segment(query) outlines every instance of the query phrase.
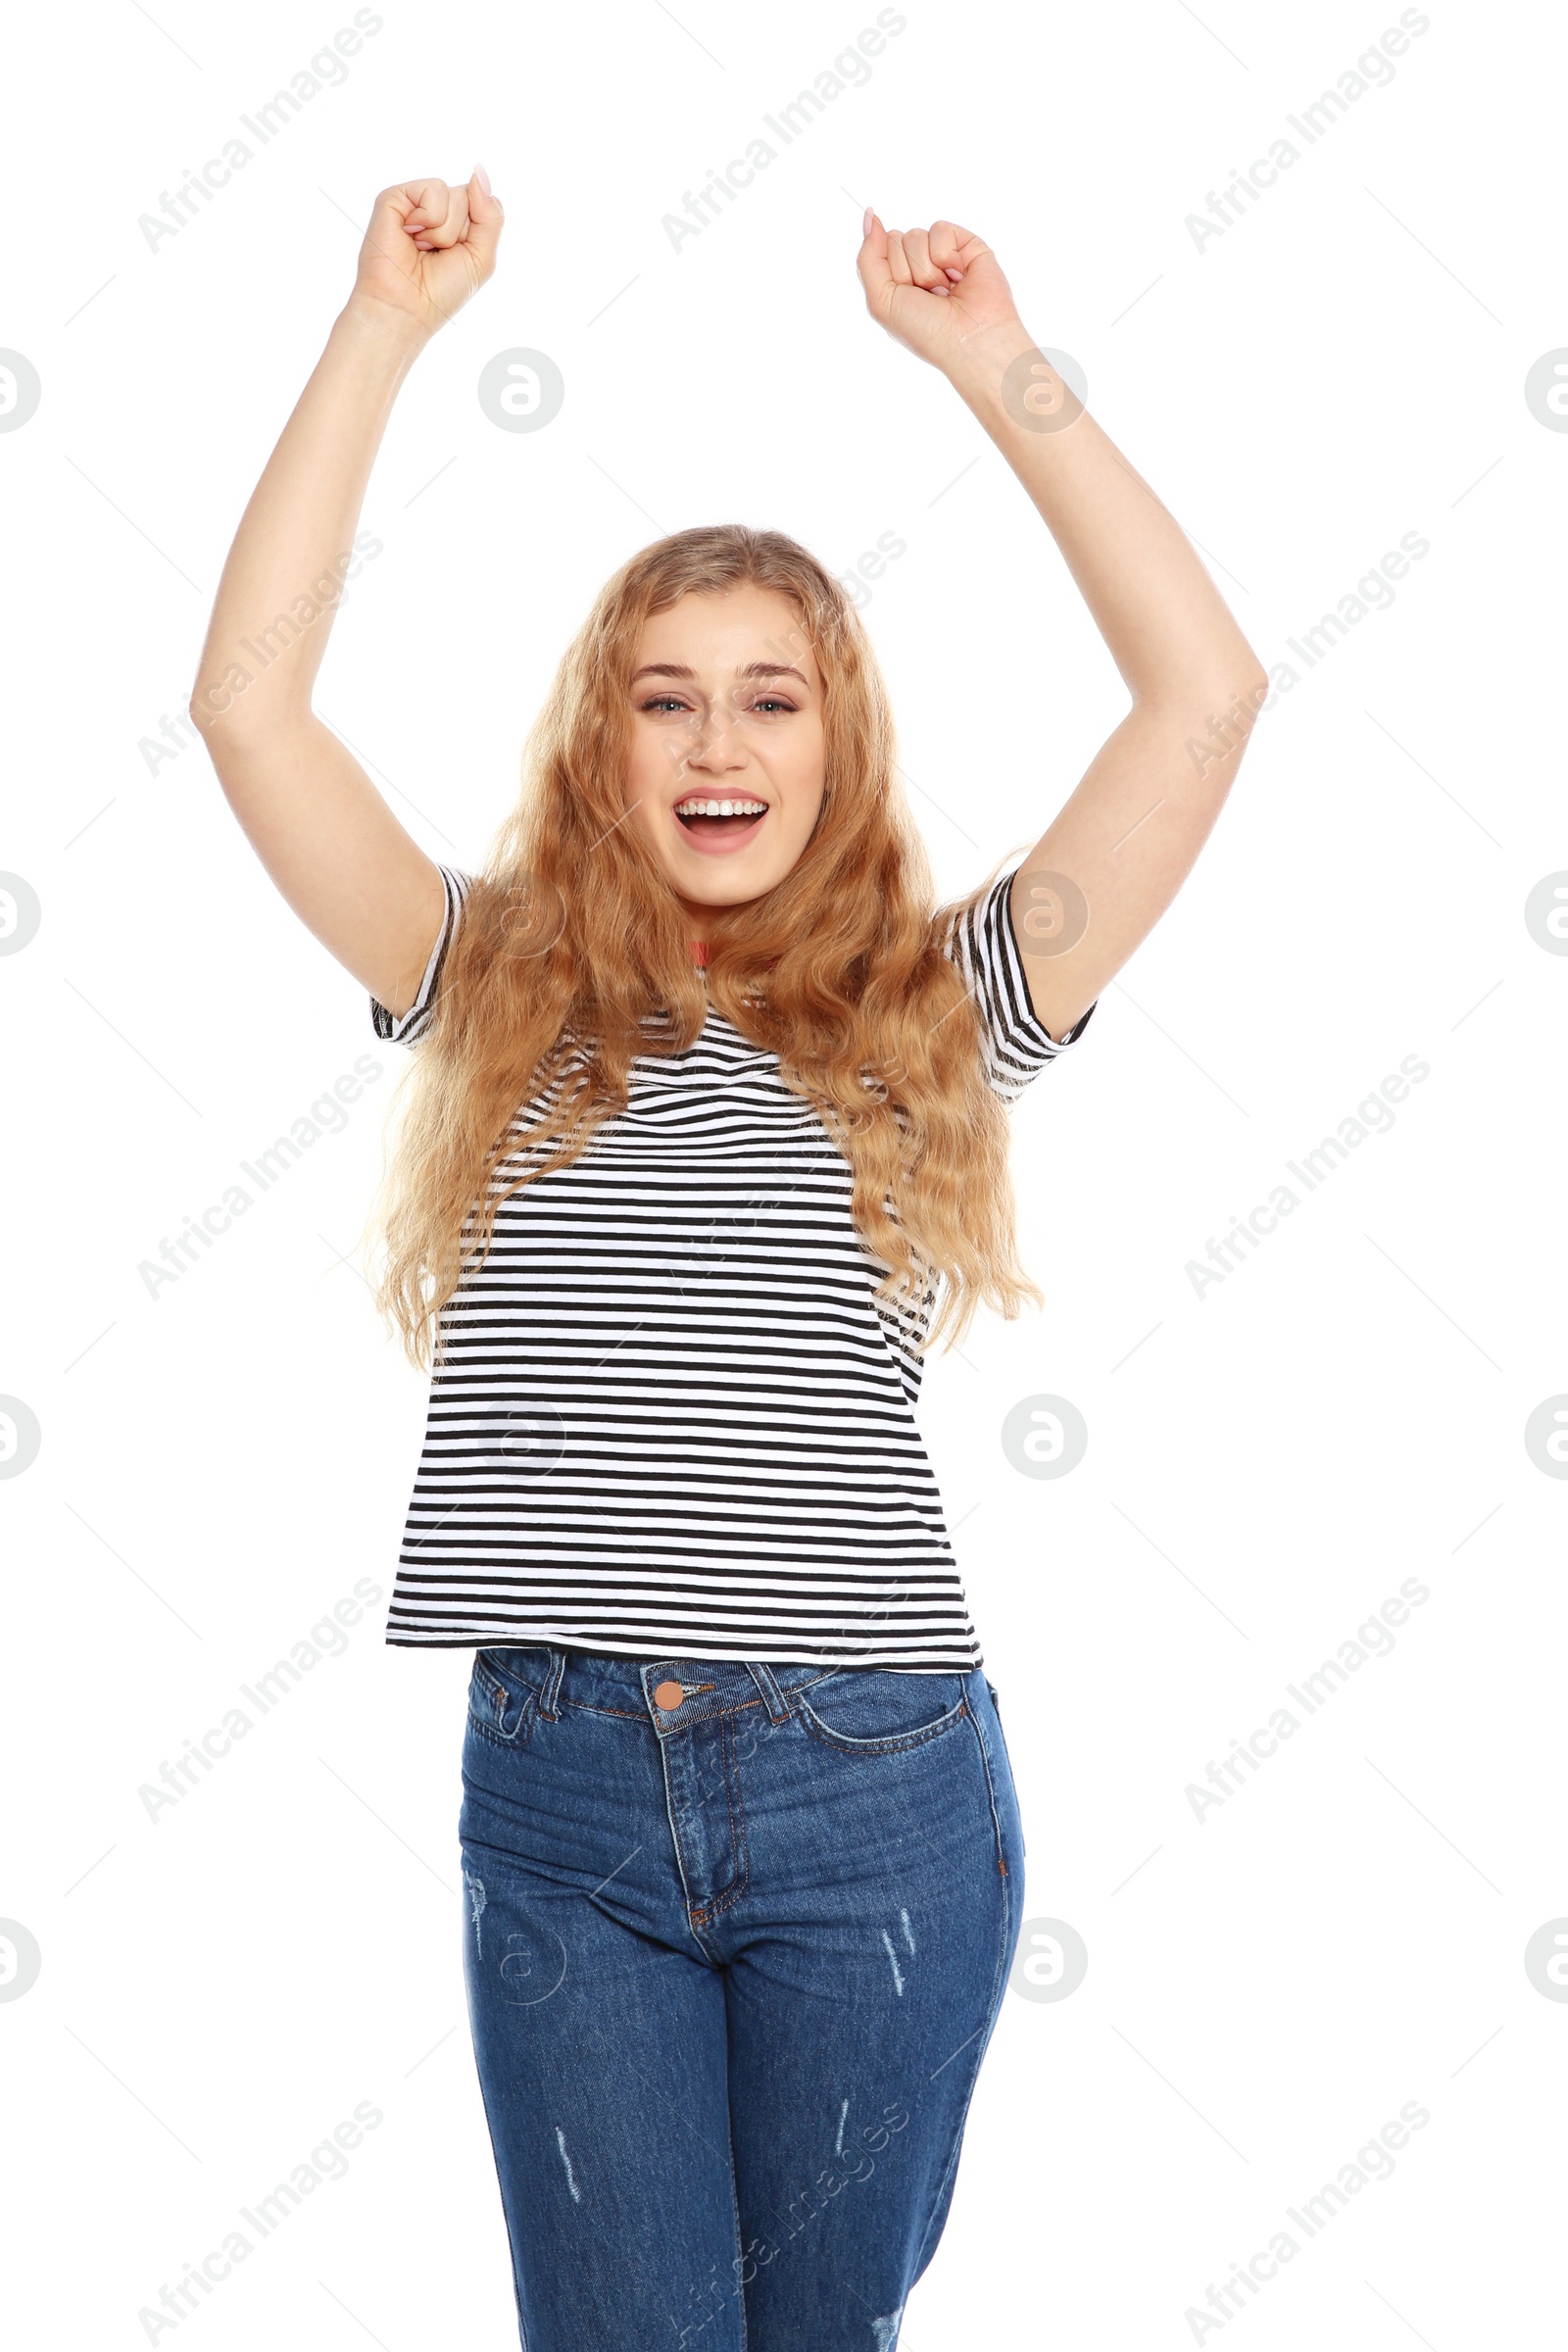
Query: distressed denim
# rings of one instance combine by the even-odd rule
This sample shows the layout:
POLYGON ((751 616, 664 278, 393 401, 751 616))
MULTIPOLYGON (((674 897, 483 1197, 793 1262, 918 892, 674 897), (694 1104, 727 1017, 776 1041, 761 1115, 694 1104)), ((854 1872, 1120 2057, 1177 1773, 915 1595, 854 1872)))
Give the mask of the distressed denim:
POLYGON ((909 2291, 934 2253, 952 2197, 966 2111, 1011 1964, 1021 1916, 1023 1842, 1005 1745, 986 1676, 673 1659, 653 1663, 542 1648, 478 1649, 469 1690, 461 1823, 466 1980, 475 2054, 513 2257, 520 2340, 532 2352, 890 2352, 909 2291))

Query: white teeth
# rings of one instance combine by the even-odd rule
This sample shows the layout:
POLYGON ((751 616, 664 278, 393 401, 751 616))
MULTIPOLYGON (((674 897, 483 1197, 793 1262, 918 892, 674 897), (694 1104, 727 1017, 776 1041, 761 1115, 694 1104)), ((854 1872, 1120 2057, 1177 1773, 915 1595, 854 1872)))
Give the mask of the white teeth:
POLYGON ((760 814, 765 812, 766 805, 754 800, 707 800, 687 799, 676 805, 675 812, 679 815, 710 815, 760 814))

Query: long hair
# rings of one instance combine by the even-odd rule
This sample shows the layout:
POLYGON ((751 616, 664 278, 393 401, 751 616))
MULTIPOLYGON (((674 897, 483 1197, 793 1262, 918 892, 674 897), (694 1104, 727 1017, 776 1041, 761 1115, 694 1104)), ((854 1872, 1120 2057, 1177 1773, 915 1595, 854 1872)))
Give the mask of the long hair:
POLYGON ((609 580, 564 659, 525 747, 522 793, 467 893, 432 1016, 404 1076, 372 1226, 380 1245, 374 1296, 416 1364, 441 1360, 442 1306, 487 1255, 499 1203, 546 1170, 578 1158, 602 1121, 626 1106, 633 1057, 685 1051, 701 1034, 710 1001, 754 1045, 778 1054, 782 1082, 814 1104, 853 1171, 852 1216, 865 1249, 883 1263, 876 1295, 904 1316, 917 1352, 945 1334, 960 1340, 982 1298, 1009 1318, 1042 1295, 1017 1263, 1006 1110, 984 1077, 978 1014, 943 939, 986 885, 953 908, 934 909, 929 865, 898 784, 893 718, 884 682, 858 617, 839 585, 804 548, 782 533, 730 525, 689 529, 644 547, 609 580), (707 986, 691 962, 686 915, 640 831, 623 820, 633 676, 645 618, 690 593, 717 595, 745 583, 779 592, 793 608, 824 680, 825 790, 814 831, 793 869, 763 898, 710 913, 707 986))

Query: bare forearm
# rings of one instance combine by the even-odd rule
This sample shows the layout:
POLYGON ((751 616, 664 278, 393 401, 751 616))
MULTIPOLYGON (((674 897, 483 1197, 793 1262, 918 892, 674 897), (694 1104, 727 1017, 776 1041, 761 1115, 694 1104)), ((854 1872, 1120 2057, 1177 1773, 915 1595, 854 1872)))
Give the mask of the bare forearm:
POLYGON ((248 503, 222 573, 190 707, 220 766, 225 744, 298 724, 308 716, 313 687, 352 556, 366 486, 397 392, 426 338, 416 327, 374 306, 351 300, 334 323, 328 342, 248 503))
POLYGON ((1022 326, 1014 322, 977 334, 946 372, 1012 468, 1050 529, 1136 703, 1183 708, 1232 694, 1243 698, 1262 675, 1260 664, 1199 557, 1168 511, 1042 356, 1022 326))

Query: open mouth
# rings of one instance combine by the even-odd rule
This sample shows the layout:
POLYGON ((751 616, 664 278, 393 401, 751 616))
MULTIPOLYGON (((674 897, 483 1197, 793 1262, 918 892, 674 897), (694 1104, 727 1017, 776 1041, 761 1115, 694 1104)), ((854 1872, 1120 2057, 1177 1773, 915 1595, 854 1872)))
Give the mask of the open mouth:
POLYGON ((727 850, 748 841, 767 812, 767 804, 752 796, 715 796, 690 795, 675 805, 673 814, 695 846, 711 850, 727 850))

